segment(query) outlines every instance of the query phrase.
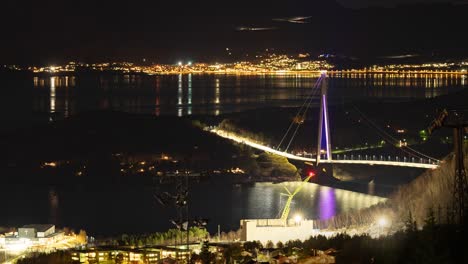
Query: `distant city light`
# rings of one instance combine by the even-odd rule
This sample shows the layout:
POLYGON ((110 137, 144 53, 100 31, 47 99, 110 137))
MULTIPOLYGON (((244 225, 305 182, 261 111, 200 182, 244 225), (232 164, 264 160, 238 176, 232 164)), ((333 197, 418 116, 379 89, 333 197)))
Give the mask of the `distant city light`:
MULTIPOLYGON (((134 72, 140 72, 148 74, 157 74, 164 73, 168 74, 193 73, 225 73, 248 74, 288 74, 305 73, 326 75, 345 74, 355 75, 356 74, 376 74, 409 75, 410 78, 418 78, 419 74, 424 75, 436 74, 436 80, 443 78, 439 75, 446 74, 452 76, 459 76, 462 85, 466 84, 468 60, 462 60, 458 61, 437 63, 372 65, 362 68, 350 68, 341 70, 333 69, 336 67, 320 57, 315 60, 307 53, 294 56, 274 54, 263 55, 253 55, 257 58, 261 58, 261 61, 240 61, 229 63, 197 63, 178 61, 174 64, 159 64, 153 63, 149 65, 140 64, 140 65, 129 62, 110 62, 94 63, 90 64, 71 61, 63 65, 34 66, 20 67, 16 65, 4 65, 3 67, 15 70, 27 70, 36 73, 70 73, 82 68, 98 71, 115 71, 127 73, 134 72)), ((233 49, 229 47, 225 47, 226 55, 233 56, 233 49)), ((143 58, 139 62, 149 62, 148 58, 143 58)), ((267 53, 272 50, 266 49, 267 53)), ((430 82, 426 85, 433 85, 430 82)))
POLYGON ((52 167, 56 167, 57 165, 57 163, 55 162, 46 162, 42 165, 45 166, 52 167))

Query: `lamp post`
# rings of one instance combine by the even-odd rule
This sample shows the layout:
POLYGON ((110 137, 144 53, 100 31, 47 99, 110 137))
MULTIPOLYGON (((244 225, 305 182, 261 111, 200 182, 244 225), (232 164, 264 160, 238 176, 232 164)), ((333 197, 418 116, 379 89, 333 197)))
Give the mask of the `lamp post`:
POLYGON ((302 220, 302 216, 298 214, 296 214, 294 218, 295 223, 296 225, 300 225, 302 220))
POLYGON ((380 234, 378 235, 382 235, 384 230, 388 225, 389 223, 388 219, 384 216, 382 216, 378 218, 377 223, 379 227, 380 234))

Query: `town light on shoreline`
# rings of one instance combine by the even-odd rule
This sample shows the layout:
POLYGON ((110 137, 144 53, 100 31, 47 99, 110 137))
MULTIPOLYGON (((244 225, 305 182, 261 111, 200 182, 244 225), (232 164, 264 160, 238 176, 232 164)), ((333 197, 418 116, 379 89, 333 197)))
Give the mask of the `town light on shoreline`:
POLYGON ((461 77, 464 84, 466 77, 468 64, 468 60, 453 61, 449 63, 402 64, 372 65, 362 68, 335 69, 335 65, 322 59, 315 59, 306 56, 307 60, 304 60, 304 56, 292 56, 284 54, 271 54, 267 56, 261 56, 261 60, 250 61, 244 60, 227 63, 206 63, 200 62, 194 63, 193 60, 178 60, 171 64, 160 64, 156 63, 140 65, 130 62, 124 62, 112 61, 96 63, 87 63, 72 61, 62 65, 35 66, 19 67, 16 65, 0 65, 6 68, 17 70, 27 70, 36 73, 70 73, 82 68, 99 71, 116 71, 126 73, 134 72, 150 74, 162 74, 199 73, 260 75, 269 74, 276 75, 299 74, 309 74, 315 77, 324 76, 344 75, 359 76, 369 74, 386 74, 393 78, 397 76, 403 76, 406 78, 419 78, 423 75, 430 78, 442 79, 448 77, 461 77))

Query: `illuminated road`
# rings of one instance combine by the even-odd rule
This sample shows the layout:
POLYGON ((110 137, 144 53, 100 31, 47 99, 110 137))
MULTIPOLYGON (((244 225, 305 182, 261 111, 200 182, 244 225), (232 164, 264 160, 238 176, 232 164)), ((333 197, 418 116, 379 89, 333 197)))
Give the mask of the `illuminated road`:
MULTIPOLYGON (((285 157, 289 159, 303 161, 314 162, 317 160, 314 158, 310 158, 298 156, 293 154, 279 151, 267 146, 252 141, 246 138, 240 137, 231 133, 221 130, 217 129, 213 129, 209 131, 219 136, 236 142, 242 144, 247 145, 253 148, 285 157)), ((428 169, 434 169, 438 167, 438 164, 419 163, 413 162, 386 161, 384 160, 346 160, 320 160, 321 163, 346 164, 376 165, 387 166, 393 166, 406 167, 428 169)))

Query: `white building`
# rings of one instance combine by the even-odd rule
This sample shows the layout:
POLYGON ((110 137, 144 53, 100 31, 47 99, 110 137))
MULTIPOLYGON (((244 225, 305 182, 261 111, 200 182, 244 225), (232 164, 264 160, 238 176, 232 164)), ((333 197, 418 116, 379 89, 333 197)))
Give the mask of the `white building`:
POLYGON ((241 220, 240 224, 241 228, 241 241, 259 241, 264 244, 271 240, 275 244, 280 241, 284 243, 290 240, 305 240, 316 234, 316 230, 314 228, 314 220, 291 219, 287 221, 280 219, 250 219, 245 220, 241 220))
POLYGON ((20 228, 18 228, 18 237, 21 238, 42 238, 47 237, 55 233, 55 226, 50 224, 44 224, 46 225, 40 224, 36 224, 32 225, 26 225, 20 228))
POLYGON ((63 238, 64 236, 63 232, 55 232, 55 226, 49 224, 43 225, 39 225, 26 225, 17 229, 19 230, 16 232, 4 235, 2 239, 0 239, 0 246, 6 246, 10 247, 19 248, 28 247, 34 245, 45 245, 54 243, 63 238))

